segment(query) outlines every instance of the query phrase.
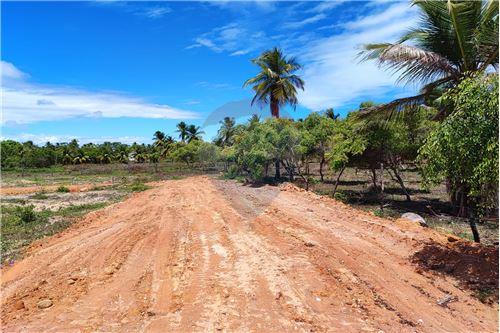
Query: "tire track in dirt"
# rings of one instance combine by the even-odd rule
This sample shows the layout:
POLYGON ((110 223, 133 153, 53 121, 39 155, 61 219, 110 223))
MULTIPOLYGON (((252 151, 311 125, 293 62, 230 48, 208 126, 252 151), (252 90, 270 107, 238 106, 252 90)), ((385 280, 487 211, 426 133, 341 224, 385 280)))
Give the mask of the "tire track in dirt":
POLYGON ((268 186, 253 188, 230 182, 201 176, 165 182, 155 188, 135 195, 125 201, 89 215, 65 232, 34 245, 25 259, 2 273, 2 324, 4 332, 72 332, 77 331, 126 332, 245 331, 288 332, 292 331, 393 332, 497 332, 497 308, 482 304, 457 287, 452 279, 420 272, 409 260, 409 256, 426 242, 441 242, 443 237, 431 231, 402 222, 394 222, 374 217, 334 201, 290 188, 280 189, 268 186), (435 301, 447 292, 459 297, 446 308, 438 306, 435 301), (36 302, 48 298, 55 304, 47 309, 39 309, 36 302))

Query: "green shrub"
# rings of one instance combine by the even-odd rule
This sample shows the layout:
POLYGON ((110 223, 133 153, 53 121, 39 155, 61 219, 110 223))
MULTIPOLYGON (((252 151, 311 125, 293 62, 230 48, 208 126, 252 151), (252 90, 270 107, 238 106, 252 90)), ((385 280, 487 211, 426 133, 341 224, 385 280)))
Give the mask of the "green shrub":
POLYGON ((133 183, 128 186, 128 190, 132 192, 139 192, 147 190, 151 188, 151 187, 146 185, 143 183, 133 183))
POLYGON ((342 202, 347 202, 348 200, 348 196, 344 193, 340 192, 336 192, 334 195, 334 199, 335 199, 342 202))
POLYGON ((20 206, 16 207, 15 212, 15 214, 23 224, 30 223, 36 221, 38 217, 38 215, 35 211, 33 205, 30 205, 26 206, 20 206))
POLYGON ((66 193, 70 192, 70 189, 67 187, 63 186, 59 186, 56 191, 60 193, 66 193))
POLYGON ((225 176, 230 179, 235 179, 239 174, 239 170, 237 165, 231 165, 228 169, 228 170, 225 176))

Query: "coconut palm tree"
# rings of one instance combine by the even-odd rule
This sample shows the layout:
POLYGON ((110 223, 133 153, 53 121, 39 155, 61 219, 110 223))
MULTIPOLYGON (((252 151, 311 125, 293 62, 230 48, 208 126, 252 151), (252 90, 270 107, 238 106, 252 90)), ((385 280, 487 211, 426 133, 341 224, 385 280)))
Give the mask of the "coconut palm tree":
POLYGON ((204 131, 201 131, 199 126, 191 125, 190 124, 187 128, 187 134, 188 132, 187 139, 188 143, 194 140, 201 140, 201 135, 204 134, 204 131))
MULTIPOLYGON (((499 21, 497 0, 481 1, 448 0, 444 1, 424 0, 413 0, 412 4, 419 8, 421 17, 418 25, 403 35, 397 43, 367 44, 361 54, 364 60, 376 60, 380 67, 399 73, 398 82, 410 83, 415 81, 423 84, 419 94, 409 97, 397 99, 391 102, 366 109, 366 114, 384 113, 390 117, 396 111, 404 110, 408 106, 420 105, 437 98, 445 91, 456 86, 468 73, 487 70, 494 67, 498 72, 498 27, 499 21)), ((449 108, 441 108, 441 115, 446 116, 451 112, 449 108)))
POLYGON ((165 133, 160 131, 156 131, 154 134, 153 138, 154 142, 154 146, 158 147, 162 147, 164 145, 165 141, 165 133))
POLYGON ((218 146, 224 147, 233 144, 235 131, 235 119, 232 117, 225 117, 224 120, 223 120, 219 122, 221 126, 218 132, 215 142, 218 146))
POLYGON ((189 135, 188 129, 188 125, 183 121, 182 121, 176 125, 177 129, 177 131, 175 131, 179 133, 179 137, 183 143, 184 142, 185 142, 189 135))
POLYGON ((331 119, 334 120, 338 119, 340 116, 340 114, 335 114, 334 109, 332 108, 327 108, 324 113, 326 117, 331 119))
POLYGON ((297 97, 297 88, 304 90, 304 83, 302 79, 293 73, 302 68, 297 62, 295 58, 288 58, 284 56, 282 51, 276 47, 271 50, 266 51, 257 58, 251 61, 260 68, 260 72, 254 77, 249 79, 244 83, 244 87, 251 85, 255 93, 251 103, 252 105, 256 102, 262 105, 269 104, 272 116, 279 119, 279 111, 281 107, 287 104, 295 107, 298 102, 297 97))

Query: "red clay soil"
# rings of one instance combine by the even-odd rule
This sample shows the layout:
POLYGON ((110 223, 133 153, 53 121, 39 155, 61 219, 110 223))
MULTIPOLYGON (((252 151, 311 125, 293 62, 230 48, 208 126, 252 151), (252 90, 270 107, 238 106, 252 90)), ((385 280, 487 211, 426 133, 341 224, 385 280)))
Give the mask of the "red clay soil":
MULTIPOLYGON (((5 196, 14 195, 27 194, 41 192, 56 192, 61 185, 47 185, 48 186, 37 186, 15 187, 0 187, 0 195, 5 196)), ((113 182, 103 182, 101 183, 92 183, 69 185, 62 185, 63 186, 68 188, 72 192, 83 192, 90 191, 94 186, 104 187, 113 185, 113 182)))
POLYGON ((465 241, 461 241, 443 245, 432 243, 426 245, 419 251, 413 255, 412 260, 423 268, 430 269, 450 275, 457 279, 460 282, 462 287, 468 288, 479 293, 489 293, 488 297, 483 297, 491 303, 498 300, 498 295, 499 279, 498 272, 499 268, 498 263, 498 247, 494 246, 482 246, 465 241))
POLYGON ((292 186, 274 187, 249 187, 233 182, 200 177, 168 181, 153 189, 135 194, 125 201, 91 214, 64 232, 32 246, 26 258, 2 272, 2 328, 4 332, 160 332, 225 331, 288 332, 294 331, 375 332, 496 332, 498 327, 498 304, 486 305, 472 297, 469 290, 463 289, 455 278, 423 269, 411 261, 414 254, 430 244, 447 247, 447 237, 404 220, 393 222, 356 210, 334 200, 304 192, 292 186), (455 300, 442 307, 436 302, 449 294, 455 300))

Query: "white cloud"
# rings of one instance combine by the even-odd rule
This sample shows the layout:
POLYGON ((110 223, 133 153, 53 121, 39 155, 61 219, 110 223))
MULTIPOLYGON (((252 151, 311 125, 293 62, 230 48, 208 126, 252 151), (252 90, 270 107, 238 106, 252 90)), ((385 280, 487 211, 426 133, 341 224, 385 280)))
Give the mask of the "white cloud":
POLYGON ((58 120, 77 117, 98 117, 113 118, 124 117, 181 119, 198 118, 196 113, 171 107, 167 105, 149 103, 140 98, 115 93, 97 92, 58 86, 34 84, 26 80, 27 75, 10 63, 1 61, 2 86, 2 124, 24 124, 42 121, 58 120))
POLYGON ((379 25, 384 25, 389 23, 394 20, 400 20, 401 16, 405 17, 409 11, 409 7, 408 3, 396 3, 388 8, 388 9, 378 14, 366 16, 355 21, 347 22, 344 26, 344 28, 349 29, 366 29, 369 27, 379 25))
POLYGON ((295 21, 284 23, 283 26, 285 28, 290 28, 294 29, 301 28, 309 24, 311 24, 317 22, 326 18, 328 16, 325 14, 321 13, 315 15, 299 21, 295 21))
POLYGON ((42 145, 48 142, 55 143, 69 142, 75 138, 80 144, 91 143, 116 142, 119 142, 127 144, 131 144, 135 142, 140 143, 151 143, 151 137, 131 136, 98 136, 94 137, 88 136, 60 135, 37 134, 27 133, 22 133, 17 135, 13 135, 1 136, 0 140, 14 140, 20 142, 32 141, 34 143, 38 145, 42 145))
POLYGON ((135 12, 138 15, 153 19, 159 18, 172 11, 169 7, 161 7, 157 6, 159 7, 151 7, 142 9, 135 12))
POLYGON ((325 1, 321 2, 316 6, 309 10, 308 12, 318 13, 322 13, 326 11, 328 11, 340 5, 344 2, 346 2, 343 0, 338 0, 334 1, 325 1))
POLYGON ((323 109, 329 107, 337 107, 363 96, 371 96, 376 97, 394 90, 395 79, 390 74, 379 69, 374 62, 359 62, 358 54, 360 46, 368 43, 394 41, 408 28, 416 24, 418 17, 414 9, 407 4, 395 3, 379 13, 347 22, 343 26, 347 28, 343 33, 314 41, 301 49, 300 59, 305 63, 303 77, 306 84, 305 91, 299 93, 299 99, 302 105, 313 110, 323 109))
POLYGON ((234 86, 231 85, 227 83, 218 83, 203 81, 201 81, 196 83, 196 86, 199 86, 204 88, 213 89, 234 89, 234 86))
POLYGON ((241 23, 234 22, 227 25, 221 26, 199 36, 194 39, 195 43, 186 47, 186 49, 190 49, 202 47, 208 48, 217 53, 225 52, 229 52, 231 56, 237 56, 246 54, 263 46, 267 43, 267 39, 265 33, 261 31, 254 32, 250 29, 243 27, 241 23))

